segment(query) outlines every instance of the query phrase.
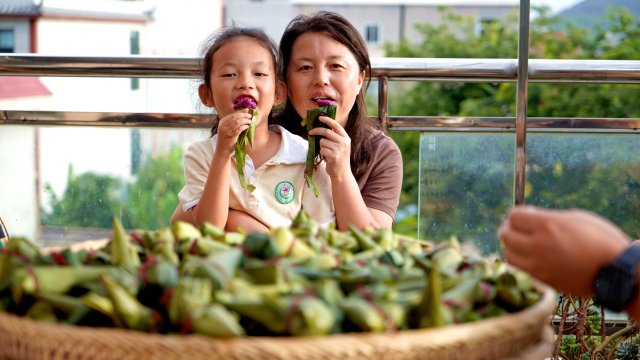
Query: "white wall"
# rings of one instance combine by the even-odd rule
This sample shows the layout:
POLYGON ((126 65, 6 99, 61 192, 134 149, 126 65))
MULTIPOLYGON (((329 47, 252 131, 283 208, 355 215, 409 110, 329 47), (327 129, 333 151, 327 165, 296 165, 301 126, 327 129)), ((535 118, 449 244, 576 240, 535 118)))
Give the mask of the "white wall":
POLYGON ((297 14, 292 4, 291 0, 264 0, 260 1, 250 0, 226 0, 225 5, 227 12, 225 23, 226 26, 234 25, 246 27, 260 28, 264 31, 278 44, 287 25, 292 19, 297 14))
MULTIPOLYGON (((222 27, 222 0, 155 0, 155 10, 153 14, 154 21, 148 24, 147 35, 145 39, 144 54, 172 57, 176 56, 195 57, 199 55, 199 50, 204 40, 222 27)), ((146 111, 171 113, 180 112, 199 112, 197 91, 198 79, 146 79, 147 87, 146 111)))
POLYGON ((0 132, 0 179, 0 214, 11 236, 24 236, 30 239, 35 239, 38 229, 38 207, 36 198, 35 183, 36 176, 35 165, 36 148, 33 146, 36 129, 32 127, 3 125, 0 132))
MULTIPOLYGON (((142 55, 179 56, 195 57, 203 40, 222 26, 222 0, 148 0, 135 2, 106 0, 45 0, 44 14, 37 24, 38 53, 49 55, 90 56, 117 56, 130 55, 130 31, 140 31, 140 51, 142 55), (155 8, 152 22, 74 20, 61 18, 67 12, 76 10, 130 14, 140 13, 141 8, 155 8)), ((35 241, 38 237, 38 223, 35 184, 35 152, 38 145, 40 152, 40 195, 46 208, 48 198, 43 191, 44 185, 49 182, 58 196, 62 195, 67 182, 68 164, 73 164, 75 174, 91 171, 126 178, 131 174, 131 141, 129 128, 39 127, 39 144, 34 140, 35 126, 0 127, 0 131, 0 172, 12 177, 0 176, 0 213, 12 235, 25 235, 35 241), (15 191, 16 185, 20 185, 20 191, 15 191), (14 169, 32 169, 28 171, 14 169)), ((140 90, 131 91, 131 79, 124 78, 41 77, 42 81, 53 94, 47 99, 35 97, 0 100, 0 110, 39 110, 87 112, 195 112, 200 110, 196 90, 197 80, 164 79, 160 80, 140 79, 140 90)), ((182 132, 178 137, 162 132, 162 136, 155 136, 153 130, 145 129, 144 143, 167 149, 160 143, 168 141, 189 142, 207 136, 201 131, 182 132)), ((16 28, 16 52, 29 52, 28 20, 9 22, 3 19, 0 24, 16 28)))

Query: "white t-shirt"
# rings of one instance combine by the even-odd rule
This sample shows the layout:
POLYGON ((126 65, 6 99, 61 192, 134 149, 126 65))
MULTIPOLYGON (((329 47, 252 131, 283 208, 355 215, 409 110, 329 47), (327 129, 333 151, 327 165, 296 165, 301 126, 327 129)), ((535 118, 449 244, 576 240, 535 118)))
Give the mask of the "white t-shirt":
MULTIPOLYGON (((323 161, 312 176, 320 192, 317 199, 305 182, 304 173, 308 142, 279 126, 270 126, 270 130, 282 134, 278 153, 255 170, 251 157, 246 155, 245 172, 246 181, 256 187, 252 193, 241 187, 235 164, 235 155, 230 171, 229 208, 246 212, 269 227, 289 226, 301 208, 322 226, 336 219, 332 200, 330 179, 323 161)), ((185 185, 178 195, 181 206, 185 212, 199 203, 207 178, 217 143, 217 134, 213 137, 190 145, 184 156, 185 185)))

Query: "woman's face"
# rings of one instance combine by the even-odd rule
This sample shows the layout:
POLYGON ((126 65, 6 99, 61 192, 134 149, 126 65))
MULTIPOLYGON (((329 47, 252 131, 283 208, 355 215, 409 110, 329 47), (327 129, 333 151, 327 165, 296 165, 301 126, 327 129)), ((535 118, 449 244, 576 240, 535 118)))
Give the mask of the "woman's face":
POLYGON ((344 127, 347 121, 348 115, 362 86, 365 75, 364 71, 361 71, 353 54, 347 47, 324 33, 311 32, 303 34, 296 39, 293 45, 290 63, 287 68, 287 84, 292 103, 296 111, 303 119, 306 115, 306 111, 317 107, 316 101, 323 98, 333 100, 337 105, 336 120, 344 127))

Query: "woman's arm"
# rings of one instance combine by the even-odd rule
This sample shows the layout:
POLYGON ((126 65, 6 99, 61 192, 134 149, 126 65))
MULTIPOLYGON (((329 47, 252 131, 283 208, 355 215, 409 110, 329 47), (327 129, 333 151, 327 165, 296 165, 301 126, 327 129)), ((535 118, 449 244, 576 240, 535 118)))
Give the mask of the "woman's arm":
POLYGON ((367 207, 365 203, 353 174, 349 171, 348 173, 341 176, 335 176, 331 177, 331 185, 338 229, 343 231, 348 229, 348 224, 361 229, 368 226, 375 228, 391 228, 394 219, 388 214, 379 210, 367 207))
POLYGON ((225 228, 226 231, 236 232, 240 229, 248 233, 262 232, 266 232, 270 229, 264 224, 245 212, 239 210, 229 209, 228 217, 227 222, 225 228))
MULTIPOLYGON (((247 213, 237 210, 229 209, 225 229, 227 231, 237 232, 240 228, 246 232, 250 233, 257 232, 268 232, 268 227, 247 213)), ((171 223, 178 221, 184 221, 195 225, 194 220, 194 214, 193 212, 197 205, 185 212, 180 205, 178 205, 171 217, 171 223)))
MULTIPOLYGON (((360 228, 368 227, 379 228, 390 228, 393 223, 393 216, 384 211, 368 205, 351 170, 350 161, 350 152, 351 140, 342 126, 329 117, 321 116, 320 120, 329 125, 332 129, 316 128, 310 131, 310 135, 320 135, 325 137, 320 142, 321 148, 320 153, 325 159, 328 174, 331 179, 331 185, 338 229, 345 230, 351 225, 360 228)), ((385 198, 396 199, 393 206, 397 207, 397 201, 400 192, 402 179, 402 158, 396 147, 395 150, 381 156, 392 156, 386 160, 385 164, 393 164, 393 168, 385 169, 374 163, 370 166, 379 166, 372 170, 363 190, 383 194, 385 198)), ((382 141, 383 137, 377 137, 375 141, 382 141)))

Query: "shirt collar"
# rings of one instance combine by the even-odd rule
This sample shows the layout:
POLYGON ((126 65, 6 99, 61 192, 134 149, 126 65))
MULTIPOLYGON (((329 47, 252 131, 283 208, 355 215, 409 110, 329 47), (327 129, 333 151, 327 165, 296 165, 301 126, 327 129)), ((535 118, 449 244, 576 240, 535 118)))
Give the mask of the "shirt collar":
POLYGON ((284 128, 278 125, 271 127, 271 130, 281 133, 282 139, 278 152, 272 160, 274 163, 289 164, 297 164, 306 162, 308 147, 308 142, 300 137, 293 134, 284 128))
MULTIPOLYGON (((281 134, 281 141, 279 149, 276 154, 269 162, 273 164, 294 164, 305 163, 308 149, 308 142, 299 136, 293 134, 284 128, 278 125, 270 125, 270 130, 281 134)), ((211 138, 212 151, 215 151, 217 140, 217 134, 211 138)))

